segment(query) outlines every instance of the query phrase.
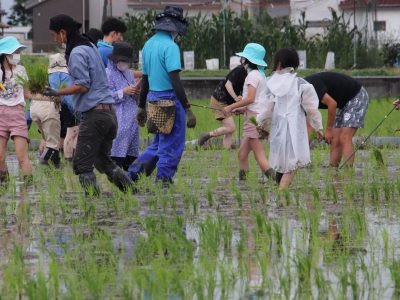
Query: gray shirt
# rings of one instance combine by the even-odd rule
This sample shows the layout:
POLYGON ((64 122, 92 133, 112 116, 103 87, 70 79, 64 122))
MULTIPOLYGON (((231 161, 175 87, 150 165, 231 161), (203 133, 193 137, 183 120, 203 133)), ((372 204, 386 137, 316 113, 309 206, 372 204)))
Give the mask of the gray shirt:
POLYGON ((71 75, 74 84, 83 86, 89 89, 86 93, 75 94, 71 97, 75 108, 78 112, 85 112, 93 108, 98 104, 102 103, 107 104, 114 104, 109 85, 104 65, 96 47, 82 46, 77 46, 72 51, 69 58, 68 66, 69 74, 71 75))

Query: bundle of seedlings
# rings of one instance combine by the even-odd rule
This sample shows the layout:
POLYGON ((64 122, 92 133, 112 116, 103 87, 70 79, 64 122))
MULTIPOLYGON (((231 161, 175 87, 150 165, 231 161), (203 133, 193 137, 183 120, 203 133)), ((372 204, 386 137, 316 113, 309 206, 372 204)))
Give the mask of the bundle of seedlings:
POLYGON ((262 128, 257 122, 255 117, 253 116, 249 118, 249 120, 255 127, 256 125, 259 135, 259 139, 261 140, 268 139, 269 135, 269 132, 262 128))
POLYGON ((46 64, 31 64, 26 66, 26 70, 28 78, 26 78, 19 76, 17 79, 22 86, 27 89, 31 92, 32 100, 35 101, 47 101, 54 102, 57 107, 60 105, 61 101, 60 97, 49 97, 44 95, 44 93, 49 84, 48 79, 48 70, 46 64))

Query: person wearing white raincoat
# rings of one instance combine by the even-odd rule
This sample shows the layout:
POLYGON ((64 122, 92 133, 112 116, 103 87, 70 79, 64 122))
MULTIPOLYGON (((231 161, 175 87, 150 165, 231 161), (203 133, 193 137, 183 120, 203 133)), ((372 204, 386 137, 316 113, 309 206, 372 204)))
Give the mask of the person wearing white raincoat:
POLYGON ((323 138, 322 127, 322 120, 320 112, 318 110, 318 97, 313 86, 304 80, 298 77, 294 70, 298 67, 299 59, 296 51, 291 49, 281 49, 276 54, 274 60, 274 72, 267 80, 267 103, 264 110, 257 117, 257 122, 262 128, 267 128, 272 118, 270 137, 270 150, 269 159, 270 165, 277 173, 277 181, 280 185, 280 189, 284 189, 288 187, 292 181, 296 170, 309 164, 310 162, 310 151, 307 131, 306 116, 317 133, 319 139, 323 138))

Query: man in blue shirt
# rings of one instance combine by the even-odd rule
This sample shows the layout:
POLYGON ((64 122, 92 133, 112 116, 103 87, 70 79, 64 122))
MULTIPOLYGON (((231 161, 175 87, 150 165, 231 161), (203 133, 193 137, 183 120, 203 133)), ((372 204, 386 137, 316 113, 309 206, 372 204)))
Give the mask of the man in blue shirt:
POLYGON ((183 152, 185 143, 185 121, 187 121, 187 127, 192 128, 196 126, 196 118, 192 112, 180 79, 179 74, 181 69, 180 52, 178 45, 173 40, 179 35, 185 35, 187 27, 187 22, 183 17, 183 13, 182 9, 177 7, 167 6, 162 14, 157 15, 155 28, 156 34, 146 42, 142 51, 143 65, 143 75, 139 108, 137 117, 140 125, 143 126, 147 119, 146 104, 146 100, 155 106, 161 100, 172 100, 175 104, 175 117, 173 124, 172 130, 169 134, 155 133, 153 144, 144 151, 129 168, 129 173, 133 181, 138 180, 140 174, 145 173, 148 177, 157 165, 157 170, 156 181, 161 181, 164 187, 168 186, 172 183, 172 179, 175 174, 183 152))
POLYGON ((56 90, 50 90, 45 94, 52 96, 72 95, 73 104, 76 111, 82 113, 82 118, 73 165, 74 172, 79 176, 80 183, 84 188, 87 195, 99 195, 99 190, 93 170, 94 166, 101 173, 105 173, 110 181, 125 192, 131 185, 130 177, 109 158, 113 140, 117 132, 117 121, 113 105, 114 101, 109 88, 106 72, 97 48, 86 38, 79 33, 80 24, 67 15, 58 15, 50 19, 50 30, 54 41, 59 45, 66 43, 66 58, 69 72, 73 80, 73 84, 69 87, 56 90))
POLYGON ((127 28, 124 22, 115 18, 109 18, 103 23, 101 29, 104 35, 103 40, 99 40, 97 43, 98 50, 100 54, 105 67, 107 67, 108 61, 108 56, 112 54, 113 47, 113 43, 123 41, 123 34, 126 32, 127 28))

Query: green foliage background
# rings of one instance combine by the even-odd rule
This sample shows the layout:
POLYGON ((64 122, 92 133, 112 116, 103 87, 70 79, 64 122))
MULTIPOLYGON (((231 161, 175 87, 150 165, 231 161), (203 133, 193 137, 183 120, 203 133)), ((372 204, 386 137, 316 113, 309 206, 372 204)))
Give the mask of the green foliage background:
MULTIPOLYGON (((229 57, 242 50, 247 42, 256 42, 262 44, 267 50, 267 62, 271 62, 273 55, 280 47, 292 47, 299 50, 303 49, 307 51, 307 68, 323 68, 327 52, 332 50, 335 54, 336 68, 347 69, 353 67, 354 37, 356 38, 357 68, 369 68, 382 66, 384 61, 389 64, 390 60, 387 59, 384 51, 380 51, 378 44, 373 40, 367 40, 359 30, 350 28, 349 20, 342 15, 331 9, 332 20, 326 31, 326 35, 305 36, 308 25, 303 14, 297 26, 288 19, 272 19, 265 10, 257 19, 252 19, 246 10, 240 17, 231 11, 221 12, 208 17, 200 14, 188 18, 189 24, 187 35, 179 43, 182 50, 195 50, 195 68, 205 68, 205 60, 209 58, 219 58, 222 67, 224 59, 223 35, 224 21, 226 30, 226 51, 227 63, 229 63, 229 57)), ((128 28, 125 39, 133 44, 136 52, 142 48, 146 40, 154 34, 153 30, 155 15, 155 11, 148 11, 144 14, 132 15, 127 14, 125 18, 128 28)))

